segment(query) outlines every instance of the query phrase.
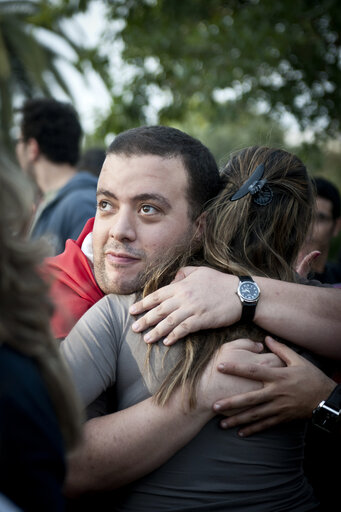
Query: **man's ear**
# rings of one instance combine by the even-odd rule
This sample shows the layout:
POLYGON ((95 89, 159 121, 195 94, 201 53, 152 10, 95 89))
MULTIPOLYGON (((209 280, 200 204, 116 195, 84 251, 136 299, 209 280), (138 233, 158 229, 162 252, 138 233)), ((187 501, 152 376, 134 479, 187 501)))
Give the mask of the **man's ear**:
POLYGON ((335 224, 333 232, 333 237, 337 237, 341 230, 341 217, 340 217, 335 220, 335 224))
POLYGON ((29 138, 26 143, 27 153, 28 158, 31 162, 35 162, 38 158, 40 155, 40 150, 39 145, 36 139, 34 138, 29 138))
POLYGON ((205 227, 206 219, 206 212, 204 212, 196 219, 195 223, 196 227, 196 231, 194 237, 195 240, 198 241, 202 239, 204 227, 205 227))

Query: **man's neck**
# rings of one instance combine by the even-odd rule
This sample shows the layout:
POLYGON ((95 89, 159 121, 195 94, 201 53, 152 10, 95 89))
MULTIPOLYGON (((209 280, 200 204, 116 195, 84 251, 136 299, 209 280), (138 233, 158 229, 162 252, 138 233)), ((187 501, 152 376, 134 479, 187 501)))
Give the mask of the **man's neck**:
POLYGON ((38 161, 35 164, 35 176, 37 184, 43 195, 45 195, 52 191, 57 190, 61 188, 74 176, 77 171, 74 167, 68 164, 57 164, 46 159, 47 158, 40 157, 38 161))

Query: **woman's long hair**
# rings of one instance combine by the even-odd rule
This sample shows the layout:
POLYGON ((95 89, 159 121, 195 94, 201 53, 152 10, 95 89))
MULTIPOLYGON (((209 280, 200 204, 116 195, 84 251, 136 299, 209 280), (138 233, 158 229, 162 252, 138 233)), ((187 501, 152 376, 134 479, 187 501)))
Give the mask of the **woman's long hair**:
POLYGON ((2 158, 0 162, 0 247, 0 262, 1 266, 0 279, 0 344, 5 344, 34 360, 46 385, 59 422, 66 449, 71 449, 79 438, 81 425, 81 409, 66 367, 62 361, 57 343, 53 338, 50 329, 50 322, 52 307, 48 295, 48 286, 40 274, 39 266, 47 252, 43 242, 27 240, 27 230, 32 211, 33 195, 31 185, 24 175, 2 158))
MULTIPOLYGON (((144 291, 144 296, 169 283, 181 266, 190 265, 204 265, 236 276, 245 275, 262 276, 292 282, 297 281, 297 275, 294 268, 298 254, 310 227, 314 210, 314 190, 306 169, 300 159, 284 150, 255 146, 246 148, 233 156, 221 173, 224 185, 222 191, 206 208, 202 247, 198 251, 197 244, 177 257, 165 262, 156 269, 147 281, 144 291), (271 190, 272 198, 270 203, 262 206, 256 203, 250 193, 235 201, 229 200, 250 177, 259 165, 263 165, 266 185, 271 190)), ((190 406, 194 406, 196 384, 212 356, 223 343, 241 337, 249 337, 262 342, 267 332, 253 324, 243 324, 239 322, 233 326, 191 334, 182 343, 178 362, 165 379, 155 397, 158 404, 164 404, 176 388, 181 385, 189 387, 190 406)), ((149 345, 148 358, 154 345, 149 345)))

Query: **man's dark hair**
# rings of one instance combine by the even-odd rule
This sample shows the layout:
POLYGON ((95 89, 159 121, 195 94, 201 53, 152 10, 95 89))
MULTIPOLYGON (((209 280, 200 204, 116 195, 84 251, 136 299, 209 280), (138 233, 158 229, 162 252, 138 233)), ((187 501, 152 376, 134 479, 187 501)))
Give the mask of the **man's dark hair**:
POLYGON ((92 147, 87 150, 82 154, 78 163, 77 168, 81 171, 87 171, 93 174, 98 177, 100 173, 103 164, 106 156, 106 150, 101 147, 92 147))
POLYGON ((166 158, 171 158, 180 157, 188 174, 188 185, 187 197, 189 202, 191 215, 193 219, 197 218, 199 214, 203 211, 205 204, 211 199, 216 196, 220 189, 221 183, 217 164, 212 154, 207 147, 203 145, 200 141, 181 131, 172 127, 160 126, 141 126, 143 127, 134 128, 121 133, 117 136, 108 148, 108 153, 123 154, 126 156, 145 155, 154 155, 166 158))
POLYGON ((332 203, 332 215, 334 220, 340 217, 340 194, 338 190, 333 183, 326 179, 321 177, 314 177, 313 180, 316 190, 317 197, 318 196, 328 200, 332 203))
POLYGON ((80 144, 82 133, 81 127, 77 113, 71 104, 57 101, 53 99, 40 98, 27 100, 19 111, 22 113, 21 130, 24 141, 34 138, 38 142, 41 153, 52 162, 60 164, 67 163, 73 166, 76 165, 79 158, 80 144))

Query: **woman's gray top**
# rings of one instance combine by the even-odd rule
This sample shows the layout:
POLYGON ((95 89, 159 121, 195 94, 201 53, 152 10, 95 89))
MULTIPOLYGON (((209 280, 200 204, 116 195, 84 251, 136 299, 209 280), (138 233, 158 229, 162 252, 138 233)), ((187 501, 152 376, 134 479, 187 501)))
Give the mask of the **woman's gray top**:
MULTIPOLYGON (((236 429, 223 430, 218 426, 221 418, 217 416, 206 425, 197 436, 167 462, 155 471, 124 488, 115 496, 108 510, 124 512, 200 511, 267 512, 300 512, 318 510, 312 491, 304 476, 302 467, 305 424, 300 421, 283 424, 246 438, 239 438, 236 429)), ((72 372, 76 387, 87 406, 111 385, 115 387, 118 411, 127 408, 151 396, 158 388, 158 384, 171 366, 178 353, 177 344, 171 348, 162 369, 163 356, 167 348, 159 342, 160 350, 153 350, 152 371, 147 375, 145 364, 147 346, 142 337, 130 330, 134 319, 129 313, 129 306, 136 301, 136 295, 124 296, 108 295, 102 299, 83 316, 62 344, 61 349, 72 372)))

